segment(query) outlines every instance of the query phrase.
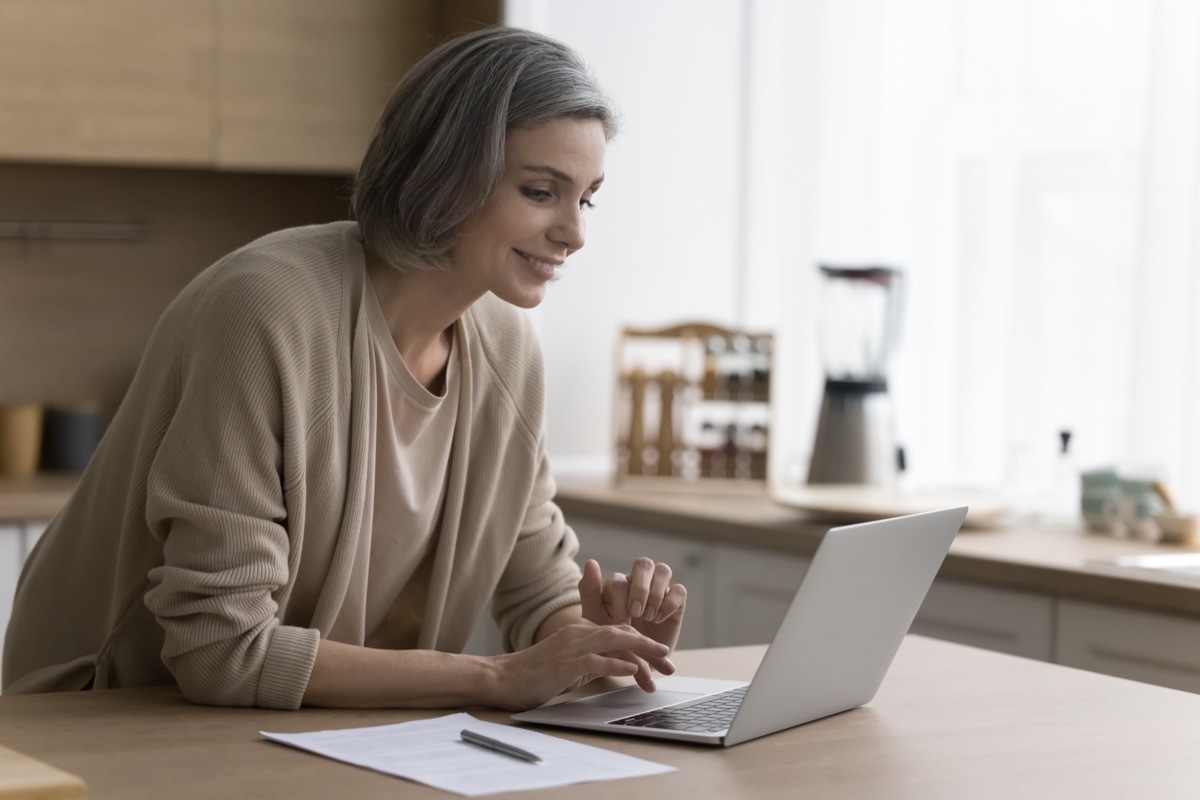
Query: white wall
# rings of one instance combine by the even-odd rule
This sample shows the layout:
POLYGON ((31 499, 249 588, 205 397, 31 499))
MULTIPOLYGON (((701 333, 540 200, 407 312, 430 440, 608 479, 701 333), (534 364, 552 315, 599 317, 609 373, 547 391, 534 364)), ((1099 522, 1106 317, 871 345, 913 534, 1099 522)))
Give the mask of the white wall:
MULTIPOLYGON (((792 111, 778 102, 779 77, 760 68, 774 49, 798 44, 783 41, 779 20, 803 3, 666 0, 612 0, 602 3, 567 0, 511 0, 506 5, 506 22, 546 33, 578 49, 621 114, 621 132, 608 149, 605 185, 591 214, 588 241, 534 315, 542 334, 547 370, 547 434, 553 466, 558 473, 607 473, 611 468, 615 345, 622 326, 660 326, 691 319, 756 329, 780 330, 781 316, 808 315, 805 270, 785 268, 813 264, 802 245, 808 234, 771 218, 776 193, 796 191, 795 165, 774 171, 769 161, 782 144, 772 139, 781 126, 761 123, 792 111), (779 240, 786 235, 790 252, 781 258, 779 240)), ((794 402, 796 380, 777 368, 775 396, 779 406, 803 406, 776 419, 776 440, 800 442, 816 404, 794 402)), ((799 337, 780 335, 777 359, 811 364, 810 343, 799 337)), ((775 447, 777 460, 797 460, 800 447, 775 447)), ((791 76, 792 86, 805 77, 791 76)))
POLYGON ((902 267, 908 284, 899 345, 891 370, 898 437, 907 450, 910 486, 1004 488, 1043 482, 1055 465, 1058 428, 1071 427, 1078 464, 1150 465, 1186 498, 1200 497, 1200 416, 1187 414, 1199 392, 1200 317, 1186 312, 1200 295, 1193 231, 1196 205, 1195 94, 1196 7, 1188 0, 645 0, 507 0, 508 22, 544 31, 578 48, 623 112, 625 129, 610 148, 608 184, 599 196, 588 246, 537 313, 547 357, 549 447, 556 471, 609 471, 614 347, 622 325, 663 325, 692 318, 776 332, 771 476, 796 481, 805 472, 823 377, 815 345, 818 262, 881 263, 902 267))

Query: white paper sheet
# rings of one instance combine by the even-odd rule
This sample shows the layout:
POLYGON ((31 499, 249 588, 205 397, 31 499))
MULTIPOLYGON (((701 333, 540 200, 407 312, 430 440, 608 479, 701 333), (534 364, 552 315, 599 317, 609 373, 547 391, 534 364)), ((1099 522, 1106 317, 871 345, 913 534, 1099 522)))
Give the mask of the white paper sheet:
POLYGON ((317 754, 467 796, 562 786, 576 783, 653 775, 675 771, 673 767, 620 754, 522 728, 479 721, 467 713, 457 713, 432 719, 372 727, 293 734, 260 732, 267 739, 317 754), (459 734, 466 727, 537 754, 543 759, 540 763, 529 763, 463 742, 459 734))

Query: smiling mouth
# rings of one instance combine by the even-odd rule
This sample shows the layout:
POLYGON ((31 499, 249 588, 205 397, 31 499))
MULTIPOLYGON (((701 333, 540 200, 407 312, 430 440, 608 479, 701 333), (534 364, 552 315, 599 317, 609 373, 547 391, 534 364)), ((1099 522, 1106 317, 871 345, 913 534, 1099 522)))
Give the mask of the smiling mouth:
POLYGON ((536 274, 546 279, 552 279, 555 275, 555 270, 563 265, 564 261, 550 261, 538 258, 521 250, 514 249, 528 268, 536 274))

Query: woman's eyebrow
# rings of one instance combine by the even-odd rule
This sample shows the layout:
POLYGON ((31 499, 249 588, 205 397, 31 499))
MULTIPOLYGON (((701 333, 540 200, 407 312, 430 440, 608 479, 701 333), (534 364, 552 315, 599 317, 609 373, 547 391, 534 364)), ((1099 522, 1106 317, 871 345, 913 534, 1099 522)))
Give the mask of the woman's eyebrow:
MULTIPOLYGON (((574 179, 566 173, 554 167, 547 165, 526 165, 522 168, 527 171, 537 172, 547 174, 562 182, 569 184, 575 184, 574 179)), ((600 186, 604 180, 604 176, 602 175, 591 184, 590 188, 594 190, 600 186)))

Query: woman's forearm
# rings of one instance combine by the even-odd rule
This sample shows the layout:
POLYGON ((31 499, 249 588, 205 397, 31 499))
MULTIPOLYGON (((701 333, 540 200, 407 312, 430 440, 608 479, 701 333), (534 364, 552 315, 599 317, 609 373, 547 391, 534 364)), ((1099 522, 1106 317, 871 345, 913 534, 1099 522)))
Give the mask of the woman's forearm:
MULTIPOLYGON (((382 707, 431 708, 479 705, 504 705, 500 692, 502 666, 496 659, 423 650, 388 650, 356 646, 322 639, 318 646, 317 656, 303 699, 304 706, 378 708, 382 707)), ((552 613, 539 627, 534 641, 539 642, 558 630, 581 619, 580 606, 572 605, 552 613)))
POLYGON ((303 701, 308 706, 355 708, 439 708, 498 705, 500 693, 500 665, 495 659, 427 650, 384 650, 321 640, 303 701))
POLYGON ((578 622, 582 619, 581 607, 578 603, 560 609, 550 614, 539 626, 534 636, 534 643, 541 642, 556 631, 565 626, 578 622))
POLYGON ((541 640, 520 651, 493 656, 472 656, 425 650, 380 650, 324 640, 319 642, 314 666, 303 698, 304 705, 333 707, 416 708, 440 708, 479 706, 518 710, 534 707, 597 676, 621 677, 645 673, 647 691, 654 687, 648 676, 650 667, 671 673, 668 646, 644 636, 627 624, 600 625, 586 620, 571 619, 574 613, 564 609, 550 616, 537 632, 541 640))

